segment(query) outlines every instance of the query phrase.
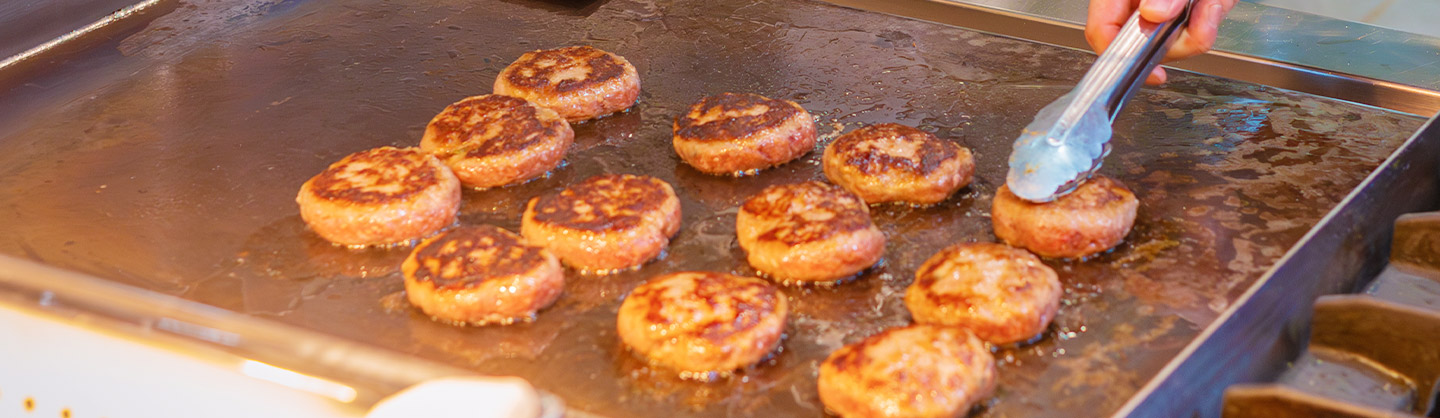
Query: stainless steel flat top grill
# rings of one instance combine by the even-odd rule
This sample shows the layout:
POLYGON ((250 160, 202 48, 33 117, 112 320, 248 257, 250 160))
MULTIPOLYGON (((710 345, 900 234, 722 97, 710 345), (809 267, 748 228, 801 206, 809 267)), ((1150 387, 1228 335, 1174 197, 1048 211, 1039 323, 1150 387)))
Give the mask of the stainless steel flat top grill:
MULTIPOLYGON (((0 231, 0 252, 478 372, 523 376, 578 410, 612 416, 822 416, 813 381, 818 363, 831 349, 910 320, 900 298, 920 263, 951 242, 994 240, 988 216, 993 191, 1003 183, 1011 141, 1039 108, 1071 88, 1094 57, 1079 51, 808 1, 708 1, 615 0, 584 9, 539 0, 409 2, 317 0, 185 4, 92 57, 103 69, 57 64, 49 72, 29 74, 0 95, 0 231), (403 302, 398 268, 408 249, 348 250, 334 247, 305 230, 292 199, 302 181, 348 153, 381 145, 415 146, 428 120, 453 100, 489 92, 498 71, 526 50, 589 44, 624 56, 637 66, 643 83, 640 103, 627 112, 575 125, 576 145, 554 175, 524 185, 465 193, 460 222, 517 228, 525 200, 598 173, 643 173, 674 184, 683 202, 684 222, 666 257, 637 271, 604 277, 569 275, 565 296, 531 324, 463 329, 430 321, 403 302), (658 273, 700 269, 752 274, 734 240, 734 208, 766 185, 822 178, 818 153, 751 177, 711 177, 688 168, 670 150, 671 120, 697 98, 731 90, 794 100, 818 117, 823 142, 864 124, 895 122, 919 127, 976 151, 976 182, 945 203, 929 208, 877 206, 872 214, 890 241, 883 264, 835 288, 787 289, 793 311, 782 354, 734 378, 706 384, 684 381, 645 366, 625 352, 612 330, 618 301, 632 288, 658 273)), ((1299 241, 1425 122, 1420 117, 1237 81, 1182 73, 1163 89, 1144 89, 1115 124, 1114 152, 1101 172, 1126 182, 1142 200, 1137 225, 1121 248, 1087 261, 1048 260, 1065 285, 1064 305, 1050 331, 1036 344, 999 349, 1001 388, 981 416, 1104 416, 1122 410, 1150 382, 1195 354, 1187 350, 1299 241)))

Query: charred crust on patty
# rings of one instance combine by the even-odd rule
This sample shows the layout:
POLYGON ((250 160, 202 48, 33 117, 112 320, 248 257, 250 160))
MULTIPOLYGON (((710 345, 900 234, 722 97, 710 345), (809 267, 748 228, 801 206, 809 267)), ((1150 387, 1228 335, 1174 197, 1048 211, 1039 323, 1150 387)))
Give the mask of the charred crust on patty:
POLYGON ((647 212, 657 210, 670 196, 665 182, 648 176, 620 175, 611 174, 592 177, 556 193, 535 198, 534 209, 534 222, 550 224, 572 229, 600 232, 625 230, 641 224, 647 212))
POLYGON ((917 270, 915 282, 905 291, 904 301, 916 323, 966 327, 978 337, 994 344, 1022 343, 1034 340, 1044 332, 1058 310, 1063 290, 1056 273, 1037 257, 1024 250, 997 243, 963 243, 947 247, 931 257, 917 270))
POLYGON ((968 292, 943 294, 932 290, 941 276, 937 274, 940 269, 984 262, 979 257, 987 257, 997 261, 1010 260, 1005 266, 1016 269, 1013 273, 1021 278, 1010 278, 1005 280, 1007 284, 1016 285, 1007 289, 1013 294, 1028 294, 1035 284, 1035 280, 1029 279, 1055 275, 1053 270, 1043 264, 1039 258, 1025 251, 999 244, 971 244, 954 245, 944 248, 925 262, 917 272, 914 286, 924 290, 923 294, 926 299, 937 304, 958 304, 962 306, 974 306, 977 298, 968 292), (961 259, 962 253, 978 256, 961 259))
MULTIPOLYGON (((885 342, 891 334, 905 332, 913 332, 914 326, 909 327, 900 327, 888 328, 883 331, 854 344, 842 348, 830 363, 839 372, 850 372, 857 371, 877 361, 867 354, 870 348, 885 342)), ((960 363, 973 364, 982 360, 976 357, 977 353, 963 349, 960 353, 961 357, 956 358, 960 363)), ((874 387, 882 386, 887 382, 869 379, 868 383, 874 387)))
POLYGON ((752 94, 725 93, 703 98, 689 107, 687 112, 676 117, 673 123, 673 147, 684 162, 697 170, 710 174, 742 176, 755 173, 766 168, 786 163, 800 157, 813 149, 817 138, 815 124, 809 113, 797 104, 786 100, 775 100, 752 94))
POLYGON ((414 149, 401 149, 390 147, 382 147, 353 154, 332 165, 311 180, 310 191, 315 197, 327 200, 366 204, 383 203, 406 199, 440 183, 436 167, 430 164, 429 157, 414 149))
POLYGON ((837 371, 844 373, 857 371, 874 361, 865 354, 868 347, 879 343, 884 340, 886 336, 904 328, 888 328, 859 342, 843 347, 836 353, 829 363, 835 367, 837 371))
POLYGON ((1091 178, 1072 192, 1053 201, 1035 205, 1043 205, 1059 209, 1074 210, 1080 210, 1104 207, 1110 204, 1126 200, 1126 195, 1131 194, 1128 189, 1117 181, 1105 176, 1096 176, 1091 178), (1086 187, 1087 183, 1091 187, 1086 187))
POLYGON ((458 228, 421 244, 415 251, 414 257, 418 267, 414 273, 415 280, 419 282, 430 282, 438 289, 463 289, 475 287, 488 280, 525 274, 543 266, 548 260, 540 247, 527 245, 519 235, 491 225, 458 228))
POLYGON ((744 138, 757 132, 776 127, 785 121, 799 114, 802 110, 796 105, 786 101, 768 98, 755 94, 722 93, 718 95, 704 97, 698 102, 691 106, 687 113, 676 118, 674 125, 675 134, 685 139, 699 141, 710 141, 731 140, 744 138))
POLYGON ((659 276, 638 287, 625 298, 616 314, 617 330, 624 344, 653 364, 681 370, 681 378, 709 380, 722 373, 752 365, 774 352, 782 338, 788 309, 784 296, 772 285, 760 279, 713 272, 679 272, 659 276))
POLYGON ((1013 201, 1023 207, 1049 210, 1082 211, 1104 208, 1112 204, 1125 201, 1132 197, 1133 193, 1120 182, 1106 176, 1098 175, 1087 180, 1070 193, 1061 196, 1050 202, 1037 203, 1024 200, 1017 197, 1009 189, 1008 185, 1002 185, 996 195, 1003 195, 1007 201, 1013 201))
POLYGON ((1023 200, 1013 194, 1007 186, 1001 186, 994 196, 991 216, 996 236, 1009 244, 1028 249, 1040 256, 1062 258, 1083 258, 1104 252, 1120 244, 1133 226, 1136 218, 1139 202, 1135 195, 1119 181, 1098 174, 1079 186, 1072 192, 1047 203, 1036 203, 1023 200))
POLYGON ((900 170, 924 176, 937 170, 946 161, 954 158, 964 149, 952 142, 942 140, 930 133, 906 126, 892 123, 886 123, 864 127, 843 135, 830 145, 843 163, 866 175, 876 175, 896 170, 900 170), (876 150, 880 141, 892 141, 916 148, 912 156, 900 156, 876 150))
POLYGON ((486 95, 467 98, 448 106, 432 120, 427 128, 433 135, 434 144, 440 153, 453 153, 471 157, 497 156, 527 149, 544 141, 564 134, 567 124, 557 114, 552 120, 542 120, 539 107, 524 99, 505 95, 486 95))
POLYGON ((961 416, 977 402, 993 394, 996 378, 994 360, 985 344, 971 332, 962 328, 925 325, 912 325, 905 327, 888 329, 856 343, 836 350, 820 365, 817 388, 827 411, 843 417, 901 416, 925 417, 961 416))
POLYGON ((698 323, 690 317, 699 315, 666 315, 664 311, 667 306, 662 295, 668 288, 664 286, 648 286, 637 289, 632 296, 646 302, 645 318, 648 323, 661 325, 686 324, 686 328, 667 333, 668 336, 701 338, 716 344, 723 344, 733 335, 750 330, 760 324, 766 315, 774 313, 781 302, 780 292, 773 286, 761 280, 710 272, 689 273, 695 280, 695 288, 686 297, 705 301, 704 306, 712 308, 728 304, 735 305, 734 315, 729 317, 714 317, 698 323))
POLYGON ((505 76, 507 81, 514 86, 537 91, 549 91, 559 93, 567 93, 592 88, 624 74, 626 66, 618 57, 590 46, 573 46, 555 49, 535 51, 528 53, 515 62, 505 76), (588 75, 578 78, 565 78, 555 83, 551 79, 561 72, 588 67, 588 75))
POLYGON ((864 202, 838 186, 815 181, 801 183, 773 186, 767 188, 744 203, 741 209, 757 216, 777 220, 780 224, 760 234, 757 239, 761 241, 776 241, 791 246, 827 239, 832 236, 868 228, 872 223, 868 210, 864 202))

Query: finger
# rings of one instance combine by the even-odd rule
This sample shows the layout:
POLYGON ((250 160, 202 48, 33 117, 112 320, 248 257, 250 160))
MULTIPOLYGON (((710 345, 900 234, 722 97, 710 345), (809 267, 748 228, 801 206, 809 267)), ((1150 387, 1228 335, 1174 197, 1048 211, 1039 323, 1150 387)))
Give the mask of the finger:
POLYGON ((1230 11, 1239 0, 1199 0, 1195 10, 1197 14, 1189 23, 1188 28, 1196 37, 1206 41, 1212 47, 1218 35, 1218 29, 1230 11))
POLYGON ((1096 0, 1090 2, 1087 17, 1085 35, 1087 42, 1096 53, 1102 53, 1118 34, 1122 26, 1134 11, 1140 0, 1096 0))
POLYGON ((1237 0, 1198 0, 1191 19, 1187 27, 1173 44, 1171 49, 1166 54, 1165 61, 1173 61, 1205 53, 1212 49, 1218 36, 1218 28, 1227 13, 1234 5, 1237 0))
POLYGON ((1103 53, 1108 47, 1113 40, 1117 37, 1121 27, 1117 25, 1111 25, 1105 24, 1103 25, 1091 26, 1087 27, 1085 34, 1087 42, 1097 54, 1103 53))
POLYGON ((1181 12, 1186 5, 1186 0, 1141 0, 1139 10, 1142 18, 1153 23, 1159 23, 1169 21, 1175 19, 1181 12))
POLYGON ((1156 67, 1148 76, 1146 82, 1147 85, 1158 85, 1163 84, 1167 81, 1168 77, 1166 71, 1161 67, 1156 67))

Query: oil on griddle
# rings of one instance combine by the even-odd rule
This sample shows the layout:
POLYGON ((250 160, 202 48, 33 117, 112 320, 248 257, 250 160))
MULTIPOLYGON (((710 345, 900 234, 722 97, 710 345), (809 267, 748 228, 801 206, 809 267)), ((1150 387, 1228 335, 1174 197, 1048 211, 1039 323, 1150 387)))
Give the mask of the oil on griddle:
MULTIPOLYGON (((0 116, 0 209, 0 251, 488 373, 522 375, 582 410, 616 416, 821 416, 814 383, 818 362, 833 349, 909 319, 900 297, 918 265, 938 249, 957 241, 992 241, 988 212, 993 193, 1003 180, 1010 142, 1039 108, 1071 87, 1092 59, 1089 54, 805 1, 703 1, 613 0, 570 11, 564 2, 319 0, 188 3, 119 43, 104 69, 58 66, 60 72, 3 93, 9 115, 0 116), (565 165, 547 178, 516 187, 465 193, 462 223, 490 223, 515 230, 526 199, 601 172, 652 174, 676 185, 684 207, 684 226, 665 258, 634 272, 604 277, 570 276, 564 297, 534 323, 507 327, 459 328, 432 322, 404 304, 398 268, 406 249, 352 251, 331 247, 304 229, 292 198, 302 181, 348 153, 381 145, 414 146, 429 118, 456 99, 488 92, 499 69, 527 50, 586 43, 627 57, 641 72, 643 93, 638 105, 626 113, 576 125, 576 143, 565 165), (914 125, 975 150, 978 179, 956 197, 931 208, 877 206, 873 215, 890 240, 883 265, 833 289, 788 289, 793 314, 783 352, 761 367, 709 385, 682 381, 645 367, 623 351, 613 329, 615 311, 626 292, 658 273, 700 269, 752 274, 734 240, 735 206, 768 184, 821 178, 819 148, 799 161, 740 179, 706 176, 682 164, 670 149, 670 120, 698 97, 729 90, 798 101, 818 117, 823 143, 857 126, 888 121, 914 125)), ((1115 150, 1102 172, 1127 183, 1142 200, 1136 228, 1120 248, 1085 262, 1051 260, 1065 286, 1064 307, 1042 342, 1000 350, 1001 389, 980 416, 1105 415, 1115 410, 1221 312, 1422 122, 1419 118, 1209 77, 1180 75, 1163 90, 1145 90, 1116 127, 1115 150)))

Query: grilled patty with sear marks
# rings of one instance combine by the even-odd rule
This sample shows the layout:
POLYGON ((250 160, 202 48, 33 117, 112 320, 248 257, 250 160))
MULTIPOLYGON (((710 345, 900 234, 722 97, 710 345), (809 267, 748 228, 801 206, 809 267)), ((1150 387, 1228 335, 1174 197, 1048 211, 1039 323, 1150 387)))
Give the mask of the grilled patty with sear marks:
POLYGON ((555 193, 533 198, 528 204, 522 220, 522 233, 529 243, 549 248, 567 265, 583 270, 601 272, 635 267, 658 256, 667 245, 671 236, 678 232, 680 220, 680 206, 678 198, 669 184, 653 177, 624 174, 595 176, 555 193))
POLYGON ((826 148, 823 159, 823 170, 830 180, 850 191, 869 203, 902 202, 920 205, 937 204, 971 182, 974 171, 973 156, 969 150, 950 141, 942 140, 927 132, 903 125, 887 123, 868 126, 843 135, 826 148))
POLYGON ((505 324, 533 318, 537 311, 548 306, 558 298, 564 287, 563 269, 555 256, 542 248, 524 243, 519 235, 491 225, 481 225, 457 228, 425 241, 416 247, 402 266, 407 296, 411 303, 433 318, 448 323, 481 325, 495 323, 505 324))
POLYGON ((775 350, 780 344, 787 315, 787 305, 783 294, 771 284, 759 279, 712 272, 681 272, 656 277, 631 292, 621 305, 617 319, 617 331, 626 345, 653 363, 681 371, 683 376, 703 380, 756 363, 775 350))
POLYGON ((832 281, 853 275, 877 262, 883 253, 886 238, 873 223, 864 202, 837 186, 812 181, 801 183, 771 186, 748 199, 738 211, 736 225, 739 244, 747 253, 749 263, 756 269, 785 282, 817 282, 832 281))
POLYGON ((814 147, 816 140, 816 127, 810 114, 794 102, 771 99, 755 94, 722 93, 718 95, 704 97, 690 107, 688 112, 676 118, 673 124, 673 145, 678 155, 688 164, 700 171, 712 174, 744 174, 784 163, 800 157, 814 147))
POLYGON ((572 46, 555 49, 531 51, 522 55, 500 73, 494 85, 494 93, 523 98, 555 111, 570 122, 590 119, 626 109, 635 103, 639 95, 639 78, 636 69, 623 57, 588 46, 572 46))
POLYGON ((433 157, 411 148, 382 147, 348 155, 302 185, 296 199, 303 219, 319 236, 336 243, 351 246, 387 245, 406 242, 429 235, 455 222, 460 196, 459 182, 449 169, 433 157))
POLYGON ((918 418, 948 418, 962 416, 979 401, 991 396, 998 380, 994 360, 985 344, 967 329, 926 325, 913 325, 906 327, 890 329, 835 351, 820 365, 818 383, 820 397, 827 410, 845 418, 897 417, 918 418))
POLYGON ((906 305, 917 323, 964 327, 970 329, 980 338, 994 344, 1001 345, 1028 341, 1043 333, 1057 312, 1063 291, 1055 271, 1041 262, 1039 258, 1024 250, 997 243, 964 243, 950 246, 933 255, 916 271, 916 278, 905 294, 906 305))
POLYGON ((1023 200, 1013 194, 1006 185, 997 190, 992 207, 992 219, 996 236, 1013 246, 1025 248, 1041 256, 1061 258, 1082 258, 1101 253, 1120 244, 1134 225, 1139 203, 1135 195, 1123 184, 1108 177, 1098 175, 1083 183, 1074 191, 1047 203, 1035 203, 1023 200))
POLYGON ((481 189, 519 183, 539 176, 555 168, 561 161, 573 141, 574 133, 567 122, 555 112, 520 98, 501 95, 483 95, 464 99, 448 106, 429 123, 420 144, 421 149, 443 160, 464 184, 481 189))

